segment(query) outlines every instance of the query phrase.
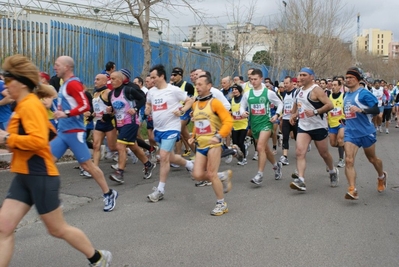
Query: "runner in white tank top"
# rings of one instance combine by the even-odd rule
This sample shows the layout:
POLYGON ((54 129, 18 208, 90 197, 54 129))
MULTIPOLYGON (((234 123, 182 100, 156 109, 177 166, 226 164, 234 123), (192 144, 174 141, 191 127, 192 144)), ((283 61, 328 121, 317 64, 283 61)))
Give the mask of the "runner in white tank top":
POLYGON ((306 167, 306 155, 309 143, 313 140, 320 155, 323 159, 329 170, 331 186, 334 187, 338 185, 338 169, 333 167, 333 160, 331 155, 328 150, 328 137, 327 114, 333 107, 333 105, 331 101, 320 87, 314 84, 314 73, 312 69, 308 68, 301 68, 299 75, 299 79, 303 86, 301 88, 294 103, 290 123, 294 124, 299 117, 297 140, 296 145, 296 153, 298 177, 290 184, 290 188, 301 191, 306 191, 306 186, 304 180, 304 174, 306 167))

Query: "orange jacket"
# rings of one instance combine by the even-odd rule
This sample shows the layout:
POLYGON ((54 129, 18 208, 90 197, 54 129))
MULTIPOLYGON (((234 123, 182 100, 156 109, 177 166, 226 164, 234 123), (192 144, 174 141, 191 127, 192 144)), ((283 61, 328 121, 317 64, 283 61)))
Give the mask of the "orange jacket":
POLYGON ((58 176, 59 174, 52 155, 49 140, 49 132, 50 128, 55 131, 48 119, 46 109, 39 99, 35 94, 31 93, 16 105, 15 111, 12 115, 7 130, 10 135, 7 141, 7 144, 13 154, 11 164, 11 172, 23 174, 39 175, 58 176))

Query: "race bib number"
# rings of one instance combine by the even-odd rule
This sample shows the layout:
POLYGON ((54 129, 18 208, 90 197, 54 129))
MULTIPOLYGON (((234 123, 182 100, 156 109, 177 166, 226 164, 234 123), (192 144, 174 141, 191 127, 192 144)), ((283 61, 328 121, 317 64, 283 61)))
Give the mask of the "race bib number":
POLYGON ((210 123, 208 120, 197 120, 193 123, 195 123, 196 130, 196 134, 202 135, 204 134, 208 134, 212 133, 212 131, 210 123))
POLYGON ((347 119, 352 119, 357 117, 355 112, 351 112, 350 109, 351 105, 349 104, 348 104, 344 106, 344 111, 346 120, 347 119))
POLYGON ((290 102, 284 103, 284 115, 290 115, 291 113, 292 108, 293 106, 291 100, 290 102))
POLYGON ((298 105, 298 116, 300 119, 304 119, 305 117, 305 113, 301 103, 296 104, 298 105))
POLYGON ((151 109, 155 112, 156 111, 161 111, 166 110, 168 109, 167 102, 160 104, 156 104, 152 105, 152 108, 154 109, 151 109))
POLYGON ((243 118, 240 113, 239 111, 235 111, 237 112, 232 112, 233 119, 235 120, 239 120, 243 119, 243 118))
POLYGON ((341 107, 338 107, 334 108, 334 109, 330 111, 330 115, 333 117, 340 116, 343 114, 341 107))
POLYGON ((251 114, 254 115, 265 115, 266 113, 266 107, 264 103, 259 103, 261 104, 251 104, 251 114))

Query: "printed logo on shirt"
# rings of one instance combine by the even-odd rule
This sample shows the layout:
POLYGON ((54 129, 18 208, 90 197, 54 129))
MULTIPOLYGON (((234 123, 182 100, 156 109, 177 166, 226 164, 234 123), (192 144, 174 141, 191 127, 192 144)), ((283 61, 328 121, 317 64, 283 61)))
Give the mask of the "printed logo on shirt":
POLYGON ((199 134, 208 134, 212 132, 210 122, 207 120, 197 120, 199 121, 195 121, 196 133, 199 134))

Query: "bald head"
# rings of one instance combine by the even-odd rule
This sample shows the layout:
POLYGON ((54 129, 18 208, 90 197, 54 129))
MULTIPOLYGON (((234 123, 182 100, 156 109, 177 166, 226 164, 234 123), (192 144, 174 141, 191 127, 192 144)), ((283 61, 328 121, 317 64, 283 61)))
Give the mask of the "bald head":
POLYGON ((74 61, 71 57, 67 56, 61 56, 57 58, 54 65, 54 69, 56 73, 57 77, 61 78, 65 80, 66 80, 74 76, 73 72, 74 68, 74 61))
POLYGON ((228 90, 230 88, 231 84, 231 79, 228 75, 227 77, 224 77, 221 82, 222 87, 224 90, 228 90))
POLYGON ((123 83, 124 77, 123 73, 119 71, 114 71, 116 72, 111 73, 110 77, 111 81, 111 83, 114 89, 115 88, 120 87, 123 83))
POLYGON ((96 89, 97 88, 101 88, 107 85, 107 76, 104 74, 99 74, 97 75, 96 75, 94 83, 96 89))

